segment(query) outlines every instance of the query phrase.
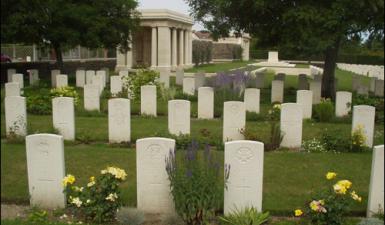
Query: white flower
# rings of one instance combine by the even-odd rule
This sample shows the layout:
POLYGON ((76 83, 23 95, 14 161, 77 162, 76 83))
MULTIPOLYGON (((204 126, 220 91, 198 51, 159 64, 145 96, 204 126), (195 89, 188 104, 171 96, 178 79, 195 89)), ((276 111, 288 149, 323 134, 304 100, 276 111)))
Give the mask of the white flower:
POLYGON ((89 199, 87 199, 86 202, 88 204, 92 201, 89 199))
POLYGON ((116 193, 111 193, 104 199, 114 202, 118 197, 116 193))
POLYGON ((82 205, 82 201, 77 197, 75 198, 73 198, 71 202, 73 204, 77 206, 78 207, 80 207, 82 205))
POLYGON ((95 181, 92 181, 88 183, 87 186, 87 187, 91 187, 91 186, 95 185, 95 181))
POLYGON ((66 214, 64 214, 58 218, 63 219, 64 219, 68 217, 66 214))

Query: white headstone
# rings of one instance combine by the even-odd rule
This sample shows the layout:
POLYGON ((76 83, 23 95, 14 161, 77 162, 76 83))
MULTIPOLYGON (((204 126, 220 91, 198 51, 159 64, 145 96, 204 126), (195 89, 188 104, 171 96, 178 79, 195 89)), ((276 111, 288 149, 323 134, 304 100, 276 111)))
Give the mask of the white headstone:
POLYGON ((27 134, 27 118, 26 105, 26 101, 25 97, 15 96, 8 96, 10 97, 5 97, 5 105, 6 135, 15 134, 13 135, 24 136, 27 134))
POLYGON ((169 101, 168 102, 168 129, 170 133, 175 135, 186 134, 190 134, 190 101, 184 100, 171 100, 169 101))
POLYGON ((20 86, 18 82, 9 82, 5 84, 5 94, 6 98, 8 96, 20 96, 20 86))
POLYGON ((370 217, 380 212, 380 210, 384 210, 384 145, 374 146, 372 157, 372 162, 370 182, 369 193, 368 201, 367 216, 370 217))
POLYGON ((67 75, 61 74, 59 75, 57 75, 56 78, 56 88, 59 88, 68 86, 68 79, 67 75))
POLYGON ((337 92, 336 93, 335 113, 338 118, 339 117, 347 116, 351 110, 352 98, 352 93, 350 92, 342 91, 339 91, 337 92))
POLYGON ((299 90, 297 91, 296 102, 301 105, 303 114, 303 119, 310 119, 312 116, 312 95, 313 95, 312 91, 306 90, 299 90))
POLYGON ((16 73, 16 69, 8 69, 7 72, 7 80, 8 82, 12 82, 12 75, 16 73))
POLYGON ((181 85, 183 84, 184 72, 183 67, 177 67, 176 70, 176 83, 177 85, 181 85))
POLYGON ((92 82, 92 80, 95 75, 95 71, 93 70, 86 70, 86 84, 91 84, 92 82))
POLYGON ((75 140, 75 117, 74 102, 74 98, 70 97, 57 97, 52 99, 52 112, 53 124, 54 128, 58 130, 65 140, 75 140))
POLYGON ((169 214, 174 213, 175 209, 172 196, 170 192, 170 185, 166 168, 166 157, 169 157, 170 152, 174 153, 175 149, 175 140, 172 139, 155 137, 151 138, 138 139, 136 142, 136 147, 137 195, 137 208, 142 211, 149 213, 156 213, 169 214))
POLYGON ((56 76, 60 74, 61 73, 60 70, 51 70, 51 85, 52 87, 56 87, 56 76))
POLYGON ((209 87, 200 87, 198 90, 198 118, 201 119, 213 119, 214 117, 214 92, 213 88, 209 87))
POLYGON ((268 62, 277 62, 279 61, 278 56, 278 52, 276 51, 269 51, 268 54, 268 62))
POLYGON ((110 90, 112 95, 116 95, 121 92, 122 92, 122 81, 120 76, 111 76, 110 79, 110 90))
POLYGON ((100 77, 101 83, 103 87, 101 88, 104 89, 105 87, 107 82, 106 77, 106 72, 103 70, 100 70, 96 71, 96 76, 99 77, 100 77))
POLYGON ((129 72, 128 74, 128 70, 123 70, 119 71, 119 76, 122 78, 128 76, 129 72))
POLYGON ((274 80, 272 81, 271 96, 271 103, 276 102, 278 102, 283 103, 284 89, 284 82, 281 80, 274 80))
POLYGON ((321 81, 313 80, 311 82, 310 81, 309 90, 313 92, 313 99, 312 104, 319 104, 321 101, 321 81))
POLYGON ((384 80, 382 80, 378 79, 377 81, 376 79, 375 86, 375 96, 384 97, 384 80))
POLYGON ((281 134, 283 137, 280 147, 297 148, 301 147, 302 141, 302 122, 303 114, 301 105, 294 103, 285 103, 281 105, 280 124, 281 134))
POLYGON ((169 85, 170 81, 170 73, 169 69, 160 69, 159 71, 160 73, 159 82, 164 85, 165 88, 169 88, 170 84, 169 85))
POLYGON ((256 78, 256 88, 260 89, 263 88, 264 88, 265 76, 265 74, 260 72, 258 72, 255 74, 256 78))
POLYGON ((194 76, 195 80, 195 89, 199 89, 197 88, 202 87, 205 85, 205 73, 203 72, 198 72, 197 74, 196 72, 194 76))
POLYGON ((85 70, 76 70, 76 87, 84 87, 85 83, 85 70))
POLYGON ((109 68, 105 67, 101 68, 101 70, 105 71, 106 77, 106 83, 109 83, 109 79, 110 75, 109 72, 109 68))
POLYGON ((195 82, 196 80, 192 77, 184 77, 183 80, 183 93, 189 95, 195 95, 195 82))
POLYGON ((85 110, 95 110, 100 111, 100 101, 99 90, 99 86, 94 85, 90 84, 86 84, 85 86, 84 84, 84 106, 85 110))
POLYGON ((19 83, 21 89, 24 88, 24 81, 23 74, 15 73, 17 74, 13 74, 12 77, 12 82, 16 82, 19 83))
POLYGON ((246 111, 252 112, 259 113, 260 107, 260 90, 256 88, 246 88, 244 94, 244 99, 246 111))
POLYGON ((27 159, 28 181, 30 200, 30 205, 40 207, 53 209, 60 208, 64 208, 66 202, 65 195, 63 192, 62 180, 65 176, 64 147, 63 136, 52 134, 35 134, 26 136, 26 153, 27 159))
POLYGON ((262 212, 262 200, 263 178, 264 147, 263 142, 247 141, 233 141, 225 143, 225 165, 230 165, 230 171, 227 186, 224 191, 224 215, 231 213, 237 209, 243 209, 246 207, 254 207, 258 212, 262 212))
POLYGON ((156 90, 157 92, 157 87, 154 85, 143 85, 145 86, 141 86, 141 113, 142 115, 146 115, 157 116, 157 95, 156 90))
POLYGON ((103 91, 104 87, 103 85, 103 81, 101 76, 96 75, 92 77, 92 79, 91 84, 95 85, 99 87, 99 95, 101 95, 103 91))
POLYGON ((120 98, 108 99, 108 116, 109 138, 109 142, 111 143, 130 142, 131 137, 130 103, 129 99, 120 98))
POLYGON ((39 81, 39 77, 38 70, 36 69, 33 69, 29 70, 29 81, 30 85, 34 85, 38 83, 39 81))
POLYGON ((234 140, 243 140, 244 138, 243 134, 241 134, 241 130, 245 129, 246 119, 246 113, 245 106, 244 102, 234 101, 227 101, 229 102, 224 102, 223 119, 223 140, 224 142, 234 140))
POLYGON ((352 129, 352 133, 359 126, 363 126, 364 134, 366 138, 366 140, 365 144, 368 148, 373 146, 373 137, 375 125, 375 107, 366 105, 357 105, 353 107, 353 114, 352 129))

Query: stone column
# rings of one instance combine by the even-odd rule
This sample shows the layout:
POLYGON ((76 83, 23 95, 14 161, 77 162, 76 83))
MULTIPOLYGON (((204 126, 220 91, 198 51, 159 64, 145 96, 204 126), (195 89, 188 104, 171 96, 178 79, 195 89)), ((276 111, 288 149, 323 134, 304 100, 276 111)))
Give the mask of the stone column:
POLYGON ((152 31, 151 48, 151 67, 154 68, 157 66, 157 29, 156 27, 152 27, 152 31))
POLYGON ((179 65, 182 66, 184 65, 184 32, 185 31, 181 30, 179 32, 179 55, 178 53, 179 59, 179 65))
POLYGON ((189 54, 188 54, 189 56, 188 65, 190 65, 191 67, 192 63, 192 40, 193 42, 192 36, 192 32, 190 29, 189 34, 189 54))
MULTIPOLYGON (((127 51, 126 56, 126 68, 132 68, 133 64, 133 43, 129 44, 130 46, 130 51, 127 51)), ((131 40, 133 40, 132 38, 131 40)))
POLYGON ((185 66, 188 65, 188 57, 189 53, 188 55, 189 51, 188 49, 189 43, 188 45, 189 41, 189 32, 188 30, 184 30, 184 64, 185 66))
POLYGON ((172 28, 172 67, 174 70, 177 66, 177 32, 176 28, 172 28))
POLYGON ((171 43, 170 38, 171 40, 170 28, 166 26, 162 27, 158 27, 158 68, 170 68, 171 64, 171 43))

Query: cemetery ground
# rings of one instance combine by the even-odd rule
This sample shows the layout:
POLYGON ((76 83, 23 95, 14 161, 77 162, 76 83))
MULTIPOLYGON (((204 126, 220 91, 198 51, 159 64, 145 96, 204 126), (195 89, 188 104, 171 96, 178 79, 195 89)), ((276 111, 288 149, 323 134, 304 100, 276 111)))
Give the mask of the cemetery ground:
MULTIPOLYGON (((371 151, 359 153, 309 153, 290 150, 281 148, 270 152, 265 152, 263 182, 263 211, 269 211, 271 215, 292 217, 293 210, 304 205, 309 199, 312 193, 329 183, 325 178, 326 171, 336 171, 339 177, 343 177, 350 180, 354 183, 355 189, 363 198, 362 203, 353 205, 351 216, 365 216, 366 210, 372 156, 371 151)), ((85 185, 88 178, 107 166, 116 166, 125 170, 128 175, 127 180, 121 186, 123 202, 125 206, 136 207, 136 164, 135 141, 140 138, 157 136, 164 137, 169 137, 167 123, 167 101, 158 97, 157 110, 158 117, 140 116, 140 102, 131 101, 131 143, 117 144, 108 144, 107 96, 101 96, 101 112, 88 112, 84 110, 82 97, 83 91, 79 88, 80 101, 75 110, 76 140, 72 142, 65 141, 65 156, 66 174, 73 174, 78 178, 79 184, 85 185)), ((1 90, 1 203, 29 204, 26 160, 25 141, 18 139, 6 139, 5 134, 4 101, 4 85, 1 90)), ((197 98, 182 95, 181 87, 177 87, 176 99, 184 98, 191 101, 191 139, 207 142, 216 149, 215 153, 223 162, 222 127, 221 109, 217 107, 215 111, 216 118, 211 120, 203 120, 197 119, 197 98)), ((313 120, 305 120, 303 124, 303 141, 319 137, 326 132, 334 136, 349 137, 351 133, 351 116, 340 119, 334 119, 329 122, 317 122, 313 120)), ((269 138, 269 127, 265 117, 271 107, 269 86, 274 77, 270 72, 265 79, 265 88, 261 90, 261 111, 259 115, 253 114, 247 114, 246 129, 256 133, 260 140, 267 142, 269 138)), ((39 133, 56 133, 52 127, 52 115, 34 115, 29 113, 27 120, 28 134, 39 133)), ((286 76, 284 102, 295 102, 296 98, 297 76, 286 76)), ((339 91, 351 91, 352 81, 352 73, 336 69, 339 91)), ((209 65, 206 67, 196 68, 196 71, 203 69, 208 73, 247 65, 242 62, 209 65)), ((381 123, 376 123, 374 139, 374 145, 383 144, 384 138, 383 118, 381 123)), ((40 88, 26 88, 24 93, 32 95, 40 92, 40 88)), ((281 225, 301 224, 296 220, 274 222, 281 225)), ((2 221, 2 224, 24 224, 23 221, 2 221)), ((74 74, 69 74, 69 85, 74 86, 75 82, 74 74)), ((384 111, 375 112, 382 119, 384 111)), ((359 220, 353 219, 350 224, 355 224, 359 220)), ((177 156, 181 157, 182 153, 177 150, 177 156)), ((194 69, 185 72, 196 72, 194 69)), ((363 82, 369 82, 368 78, 363 82)), ((172 84, 176 83, 173 78, 172 84)))

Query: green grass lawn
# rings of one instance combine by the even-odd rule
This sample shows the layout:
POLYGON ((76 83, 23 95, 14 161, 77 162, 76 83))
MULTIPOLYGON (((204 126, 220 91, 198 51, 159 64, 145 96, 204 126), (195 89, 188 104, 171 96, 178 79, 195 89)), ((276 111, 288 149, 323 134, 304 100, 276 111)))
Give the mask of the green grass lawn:
MULTIPOLYGON (((327 153, 318 154, 286 152, 266 152, 264 159, 263 209, 274 214, 285 215, 291 215, 293 209, 304 206, 310 199, 312 192, 319 190, 331 184, 324 178, 327 171, 336 171, 339 178, 350 179, 353 183, 354 189, 363 196, 363 203, 354 205, 353 211, 363 216, 366 210, 371 164, 371 153, 343 153, 339 154, 327 153)), ((128 175, 127 180, 121 185, 124 205, 131 206, 136 206, 136 164, 135 149, 129 148, 118 148, 103 144, 81 145, 65 145, 65 158, 66 172, 76 176, 80 185, 86 184, 90 176, 97 174, 108 165, 124 168, 128 175)), ((11 202, 28 203, 28 190, 25 148, 24 144, 9 144, 3 140, 1 144, 1 202, 11 202)), ((223 151, 216 151, 220 159, 223 160, 223 151)), ((183 151, 178 151, 179 155, 183 151)))

